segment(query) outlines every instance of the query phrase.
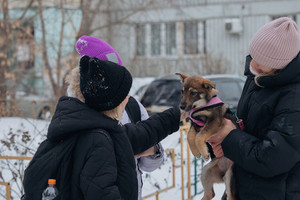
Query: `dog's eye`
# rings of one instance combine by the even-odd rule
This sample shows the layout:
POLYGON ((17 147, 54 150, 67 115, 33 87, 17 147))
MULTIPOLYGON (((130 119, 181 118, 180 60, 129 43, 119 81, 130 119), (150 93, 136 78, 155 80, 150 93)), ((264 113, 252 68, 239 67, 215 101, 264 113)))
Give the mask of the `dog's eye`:
POLYGON ((196 96, 197 94, 197 92, 192 92, 191 90, 190 95, 192 96, 196 96))

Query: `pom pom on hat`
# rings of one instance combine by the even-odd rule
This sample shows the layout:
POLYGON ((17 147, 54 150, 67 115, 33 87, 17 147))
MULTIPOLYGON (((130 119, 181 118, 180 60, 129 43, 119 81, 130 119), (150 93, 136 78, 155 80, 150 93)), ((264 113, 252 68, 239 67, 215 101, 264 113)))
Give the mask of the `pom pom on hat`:
POLYGON ((75 46, 78 53, 82 56, 86 55, 90 57, 95 57, 101 60, 114 62, 120 65, 122 65, 122 61, 119 55, 109 44, 102 40, 94 37, 83 35, 77 41, 75 46))
POLYGON ((275 69, 283 69, 296 57, 300 50, 300 34, 297 25, 291 18, 285 17, 281 17, 266 24, 259 29, 254 36, 250 43, 249 51, 252 58, 258 63, 263 66, 275 69))
POLYGON ((100 60, 96 57, 82 56, 79 63, 80 77, 80 88, 81 92, 85 99, 85 103, 92 108, 98 111, 110 110, 118 106, 125 99, 129 92, 132 85, 132 77, 129 71, 124 67, 112 62, 100 60))

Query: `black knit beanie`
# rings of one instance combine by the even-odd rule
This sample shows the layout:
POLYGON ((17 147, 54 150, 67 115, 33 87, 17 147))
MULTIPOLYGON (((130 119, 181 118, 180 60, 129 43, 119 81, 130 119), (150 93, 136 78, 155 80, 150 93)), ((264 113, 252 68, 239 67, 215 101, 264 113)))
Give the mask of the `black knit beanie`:
POLYGON ((110 110, 117 107, 124 100, 128 94, 132 85, 132 77, 129 71, 124 67, 112 62, 100 60, 95 57, 91 58, 88 56, 83 56, 80 60, 79 66, 80 68, 80 89, 85 99, 85 103, 92 108, 98 111, 103 111, 110 110))

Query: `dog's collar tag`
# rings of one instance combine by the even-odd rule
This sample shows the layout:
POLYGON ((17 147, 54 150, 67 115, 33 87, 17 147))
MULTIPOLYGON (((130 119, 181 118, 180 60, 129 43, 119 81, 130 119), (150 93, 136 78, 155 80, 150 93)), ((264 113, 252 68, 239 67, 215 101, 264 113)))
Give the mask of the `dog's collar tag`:
POLYGON ((223 101, 219 98, 216 96, 212 98, 206 105, 192 109, 190 112, 189 117, 191 120, 193 122, 199 126, 202 127, 204 126, 204 122, 196 119, 191 116, 196 112, 204 109, 209 107, 216 106, 220 104, 223 104, 223 101))
POLYGON ((239 119, 237 122, 239 126, 242 131, 244 130, 244 125, 243 120, 239 119))

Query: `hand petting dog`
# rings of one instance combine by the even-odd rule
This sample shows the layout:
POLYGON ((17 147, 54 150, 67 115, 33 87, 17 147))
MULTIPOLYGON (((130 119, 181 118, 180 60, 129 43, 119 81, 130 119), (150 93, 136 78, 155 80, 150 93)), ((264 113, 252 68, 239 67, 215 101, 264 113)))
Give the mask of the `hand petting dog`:
POLYGON ((223 150, 221 144, 225 138, 232 130, 236 129, 236 127, 232 122, 231 120, 224 118, 224 124, 223 128, 218 130, 214 135, 210 137, 207 141, 211 146, 213 149, 214 155, 215 153, 216 158, 220 158, 220 157, 224 156, 223 150))

